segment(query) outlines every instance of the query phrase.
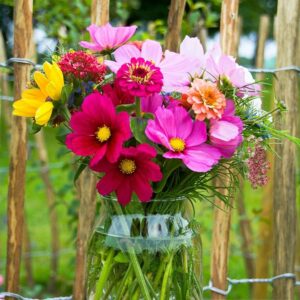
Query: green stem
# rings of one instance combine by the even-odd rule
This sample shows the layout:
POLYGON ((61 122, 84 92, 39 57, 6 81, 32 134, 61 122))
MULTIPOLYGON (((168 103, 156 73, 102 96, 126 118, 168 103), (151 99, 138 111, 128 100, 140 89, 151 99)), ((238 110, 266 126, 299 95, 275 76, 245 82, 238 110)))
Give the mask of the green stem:
POLYGON ((173 259, 173 255, 172 255, 167 265, 165 273, 163 279, 161 291, 160 300, 165 300, 168 282, 169 280, 169 276, 171 272, 173 259))
POLYGON ((142 116, 141 107, 141 101, 139 97, 137 97, 135 98, 136 112, 136 117, 140 117, 142 116))
MULTIPOLYGON (((128 245, 127 249, 132 266, 137 278, 142 293, 145 300, 151 300, 151 299, 147 286, 145 279, 140 266, 135 252, 133 247, 128 245)), ((121 208, 118 203, 113 203, 115 209, 118 214, 119 215, 123 215, 122 209, 121 208)), ((125 229, 128 226, 125 220, 123 220, 122 223, 125 229)))
POLYGON ((100 300, 101 297, 103 293, 104 286, 108 277, 113 266, 114 249, 111 249, 108 254, 106 261, 105 261, 101 272, 96 286, 96 290, 94 300, 100 300))

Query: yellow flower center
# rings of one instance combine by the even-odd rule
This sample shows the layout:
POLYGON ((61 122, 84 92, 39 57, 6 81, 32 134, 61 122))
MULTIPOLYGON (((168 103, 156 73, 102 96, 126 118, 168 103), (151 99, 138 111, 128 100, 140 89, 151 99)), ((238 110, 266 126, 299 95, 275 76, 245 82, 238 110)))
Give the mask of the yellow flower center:
POLYGON ((105 125, 101 127, 99 127, 99 128, 97 132, 96 131, 96 136, 99 141, 102 142, 106 142, 111 136, 111 131, 109 127, 105 125))
POLYGON ((134 160, 128 159, 124 159, 120 161, 119 167, 120 169, 123 174, 129 175, 134 173, 136 169, 136 165, 134 160))
POLYGON ((185 148, 185 143, 183 139, 175 137, 177 138, 171 138, 169 142, 170 142, 170 144, 174 151, 178 152, 182 152, 185 148))

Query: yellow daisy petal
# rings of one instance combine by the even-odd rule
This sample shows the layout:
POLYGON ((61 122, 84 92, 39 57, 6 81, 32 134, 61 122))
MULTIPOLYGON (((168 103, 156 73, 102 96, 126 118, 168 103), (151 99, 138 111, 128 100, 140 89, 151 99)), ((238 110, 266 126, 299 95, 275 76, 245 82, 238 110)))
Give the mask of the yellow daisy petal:
POLYGON ((22 99, 31 100, 37 100, 43 102, 45 101, 47 97, 45 95, 40 89, 36 89, 35 88, 31 89, 27 89, 22 92, 22 99))
POLYGON ((47 93, 51 99, 55 100, 59 100, 61 96, 61 89, 57 89, 57 87, 52 83, 54 82, 51 82, 47 85, 46 89, 47 93))
POLYGON ((35 122, 39 125, 45 125, 49 120, 51 116, 53 109, 53 103, 49 101, 41 105, 36 112, 35 117, 35 122))
POLYGON ((41 102, 36 100, 29 100, 24 99, 16 101, 13 104, 13 114, 15 115, 29 117, 34 117, 37 110, 41 105, 41 102))
POLYGON ((46 87, 49 83, 50 82, 46 77, 45 75, 38 71, 37 71, 35 72, 34 73, 34 79, 40 89, 45 96, 46 98, 47 96, 46 87))
POLYGON ((53 63, 52 72, 53 70, 53 76, 55 80, 55 84, 57 88, 61 90, 64 85, 64 79, 63 74, 57 63, 53 63))

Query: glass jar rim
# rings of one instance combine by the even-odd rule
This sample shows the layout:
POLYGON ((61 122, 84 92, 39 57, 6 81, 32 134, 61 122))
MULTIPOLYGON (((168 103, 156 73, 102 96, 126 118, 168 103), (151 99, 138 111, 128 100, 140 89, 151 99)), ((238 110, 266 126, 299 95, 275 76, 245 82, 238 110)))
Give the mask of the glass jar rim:
MULTIPOLYGON (((144 204, 156 202, 175 202, 186 201, 188 198, 184 196, 180 196, 176 197, 172 197, 166 198, 168 197, 159 198, 155 198, 145 202, 141 201, 138 201, 143 204, 144 204)), ((104 196, 100 195, 100 199, 109 200, 109 201, 118 202, 118 200, 116 196, 104 196)))

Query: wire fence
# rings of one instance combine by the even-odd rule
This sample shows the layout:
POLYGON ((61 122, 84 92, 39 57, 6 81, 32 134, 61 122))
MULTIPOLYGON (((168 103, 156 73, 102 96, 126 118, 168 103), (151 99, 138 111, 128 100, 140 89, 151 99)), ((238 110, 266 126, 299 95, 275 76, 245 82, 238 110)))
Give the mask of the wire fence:
MULTIPOLYGON (((208 285, 203 288, 203 292, 207 291, 211 291, 218 294, 225 296, 229 295, 231 293, 233 286, 243 284, 250 284, 261 283, 265 284, 267 283, 272 285, 276 280, 285 279, 290 279, 294 280, 295 286, 300 286, 300 281, 296 281, 296 275, 292 273, 285 273, 269 278, 255 278, 235 279, 227 278, 228 285, 227 290, 224 290, 214 287, 211 281, 210 281, 208 285)), ((37 300, 39 299, 27 298, 26 298, 18 294, 6 292, 2 293, 0 293, 0 298, 5 299, 2 297, 10 297, 21 300, 37 300)), ((47 298, 43 300, 72 300, 71 296, 67 297, 63 297, 47 298)))

